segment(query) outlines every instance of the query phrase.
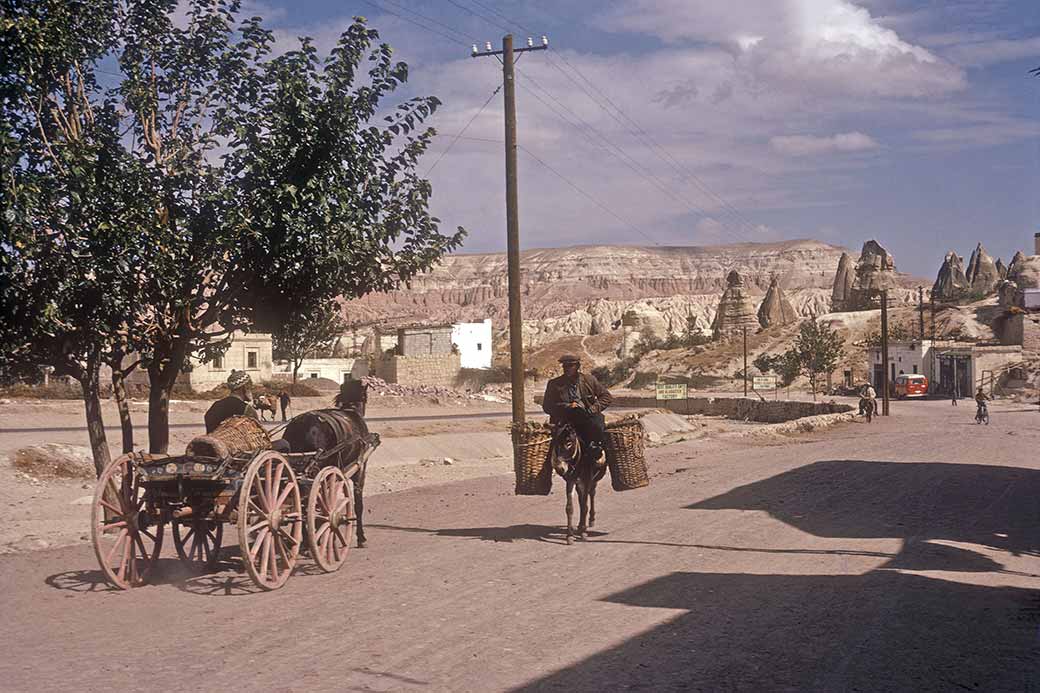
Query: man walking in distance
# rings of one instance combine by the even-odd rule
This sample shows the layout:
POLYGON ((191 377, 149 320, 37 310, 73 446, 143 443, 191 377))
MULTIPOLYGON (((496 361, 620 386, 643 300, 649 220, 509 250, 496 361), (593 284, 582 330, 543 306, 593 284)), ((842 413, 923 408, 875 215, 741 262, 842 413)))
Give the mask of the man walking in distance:
POLYGON ((278 395, 281 408, 282 420, 284 423, 287 419, 287 410, 291 401, 291 397, 285 389, 282 389, 278 395))
MULTIPOLYGON (((573 426, 585 447, 585 454, 600 467, 606 462, 602 458, 606 437, 605 421, 602 411, 612 403, 612 395, 594 376, 580 372, 580 359, 567 353, 559 358, 564 374, 550 380, 547 384, 543 402, 543 409, 550 417, 551 423, 566 422, 573 426)), ((555 469, 562 475, 567 470, 555 469)))

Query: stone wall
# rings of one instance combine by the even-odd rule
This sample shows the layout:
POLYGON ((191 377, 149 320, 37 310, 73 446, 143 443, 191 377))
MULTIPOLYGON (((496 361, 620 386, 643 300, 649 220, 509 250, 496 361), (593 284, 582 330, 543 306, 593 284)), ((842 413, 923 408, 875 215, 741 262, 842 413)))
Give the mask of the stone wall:
POLYGON ((408 356, 439 355, 452 353, 452 326, 445 327, 415 328, 401 328, 398 332, 398 350, 401 355, 408 356))
POLYGON ((379 360, 376 365, 376 375, 387 382, 410 386, 425 385, 441 387, 454 387, 461 370, 460 355, 450 354, 443 354, 408 356, 394 355, 379 360))
POLYGON ((616 396, 614 400, 614 406, 621 407, 650 408, 662 408, 684 415, 698 415, 719 416, 739 420, 746 420, 764 423, 778 423, 811 416, 849 412, 855 410, 849 405, 817 402, 785 401, 764 401, 747 398, 716 398, 698 397, 676 400, 658 400, 652 397, 616 396))
POLYGON ((1023 356, 1027 358, 1040 358, 1040 314, 1032 313, 1018 313, 1010 316, 1005 320, 1001 343, 1012 345, 1021 345, 1023 356))

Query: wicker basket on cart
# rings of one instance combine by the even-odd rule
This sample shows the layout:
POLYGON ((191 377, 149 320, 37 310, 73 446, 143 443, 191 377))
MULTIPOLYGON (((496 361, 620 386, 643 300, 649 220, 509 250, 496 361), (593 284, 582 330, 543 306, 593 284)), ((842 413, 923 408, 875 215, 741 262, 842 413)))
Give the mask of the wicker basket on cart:
POLYGON ((515 495, 547 495, 551 492, 553 471, 549 459, 551 439, 551 427, 543 423, 526 423, 519 426, 511 425, 511 431, 514 454, 515 488, 515 495))
POLYGON ((233 416, 222 422, 212 433, 194 438, 186 448, 186 455, 225 459, 241 452, 270 449, 272 445, 269 435, 257 420, 246 416, 233 416))
POLYGON ((607 444, 605 452, 610 473, 612 488, 616 491, 630 490, 649 486, 649 479, 644 450, 644 428, 641 420, 634 417, 627 417, 607 424, 607 444))

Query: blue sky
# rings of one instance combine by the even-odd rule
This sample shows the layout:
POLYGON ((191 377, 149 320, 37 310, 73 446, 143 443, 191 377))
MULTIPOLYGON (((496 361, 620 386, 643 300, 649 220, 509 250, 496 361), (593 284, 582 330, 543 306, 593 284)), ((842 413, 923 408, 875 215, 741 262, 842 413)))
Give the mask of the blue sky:
POLYGON ((502 251, 505 237, 501 93, 480 109, 502 78, 497 60, 469 58, 470 43, 500 42, 506 28, 525 40, 528 33, 549 35, 552 51, 527 54, 518 65, 522 247, 604 243, 683 245, 809 237, 858 249, 867 238, 876 238, 894 254, 899 269, 933 278, 947 249, 967 255, 980 240, 995 257, 1031 249, 1033 232, 1040 231, 1040 80, 1027 72, 1040 64, 1040 1, 1032 0, 631 0, 625 2, 453 0, 262 0, 246 10, 264 16, 287 48, 295 36, 310 35, 326 50, 354 15, 364 15, 412 68, 409 93, 435 94, 445 103, 433 123, 442 134, 424 166, 428 167, 451 145, 432 172, 435 211, 449 229, 461 224, 471 232, 466 251, 502 251), (468 124, 464 139, 452 140, 468 124))

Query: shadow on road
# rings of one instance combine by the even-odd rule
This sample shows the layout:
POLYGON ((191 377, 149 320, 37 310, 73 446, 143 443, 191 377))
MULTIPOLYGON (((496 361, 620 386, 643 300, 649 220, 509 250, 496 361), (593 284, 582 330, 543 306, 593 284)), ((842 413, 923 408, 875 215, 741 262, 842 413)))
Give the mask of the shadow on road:
POLYGON ((1040 604, 1035 590, 973 586, 880 570, 857 576, 813 576, 673 573, 608 597, 606 601, 629 606, 686 610, 683 614, 651 630, 560 671, 516 689, 521 691, 666 690, 804 690, 827 691, 1039 690, 1040 680, 1036 627, 1040 617, 1040 604))
MULTIPOLYGON (((551 543, 566 544, 566 529, 561 527, 526 524, 498 527, 454 528, 444 529, 430 529, 366 523, 366 527, 397 531, 428 534, 443 537, 476 538, 486 541, 510 543, 527 540, 541 541, 551 543)), ((603 536, 605 533, 589 530, 588 537, 603 536)))
MULTIPOLYGON (((990 556, 942 541, 972 544, 1026 556, 1040 556, 1040 472, 1030 469, 982 465, 834 460, 810 464, 688 506, 699 511, 756 509, 814 536, 837 538, 902 538, 904 548, 879 568, 861 575, 813 575, 672 573, 610 596, 604 601, 638 607, 680 609, 686 612, 659 626, 518 689, 523 691, 628 689, 665 690, 1040 690, 1040 590, 969 584, 902 572, 915 571, 1036 576, 1007 570, 990 556)), ((688 545, 710 549, 794 553, 801 550, 688 545)))

